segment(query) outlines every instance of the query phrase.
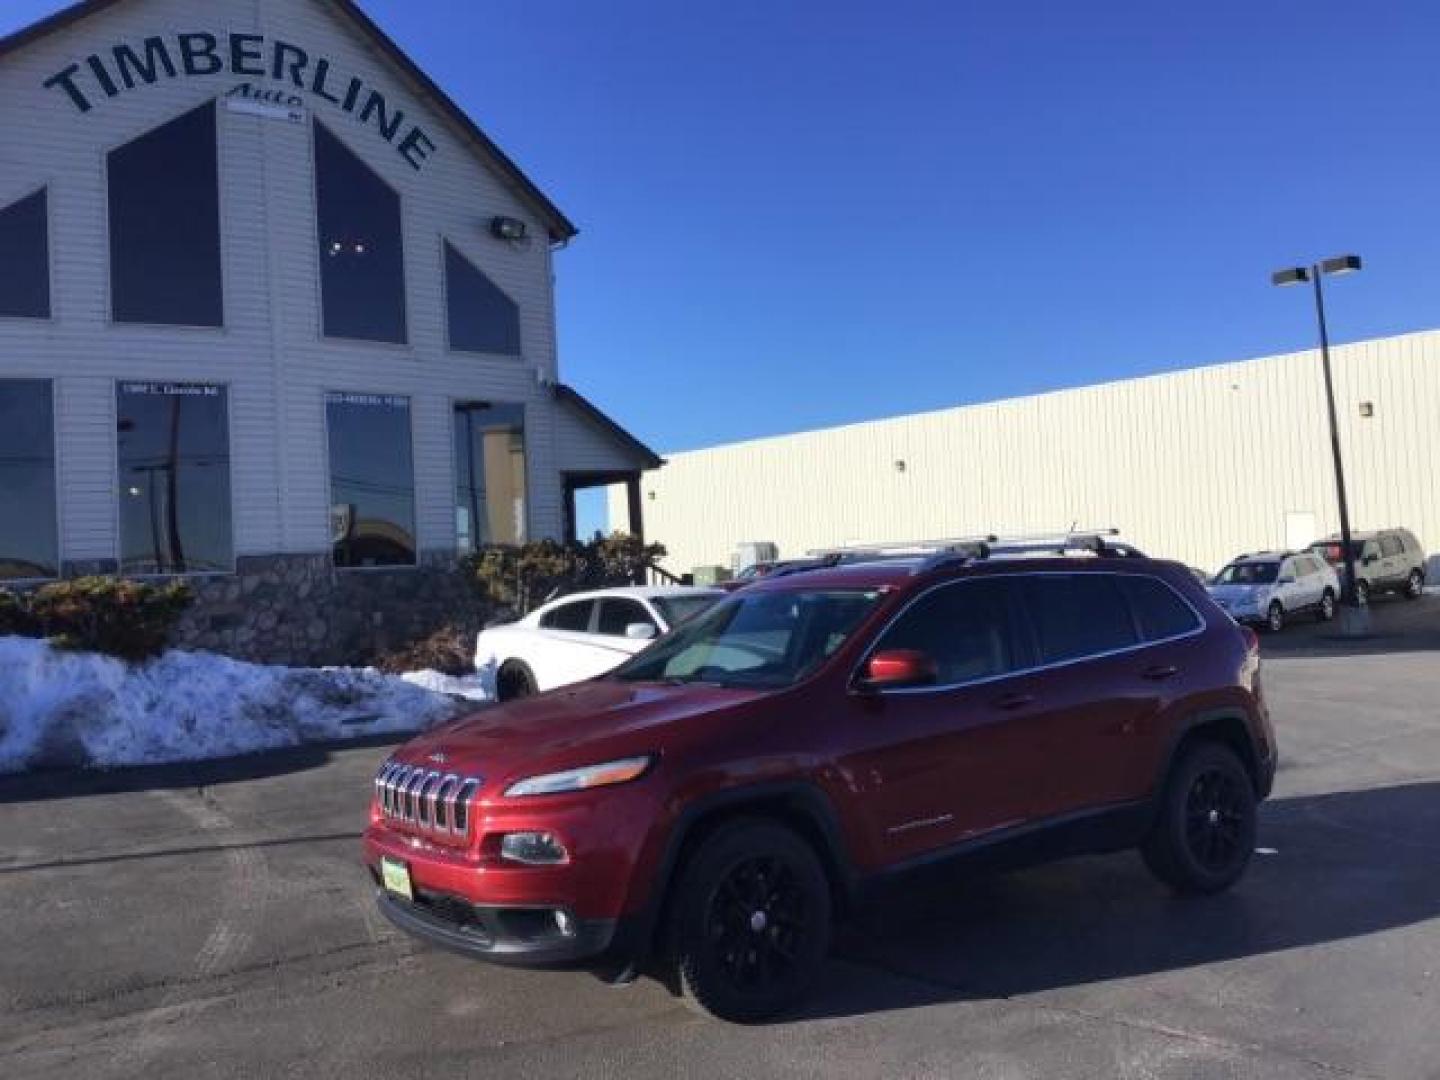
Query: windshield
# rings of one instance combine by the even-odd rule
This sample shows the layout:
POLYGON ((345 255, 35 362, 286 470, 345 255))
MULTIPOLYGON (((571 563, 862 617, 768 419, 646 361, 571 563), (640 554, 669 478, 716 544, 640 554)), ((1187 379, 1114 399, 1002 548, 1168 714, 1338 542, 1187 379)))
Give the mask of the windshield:
POLYGON ((739 594, 715 605, 613 672, 611 677, 624 681, 701 682, 734 687, 777 688, 789 686, 813 672, 842 646, 883 593, 873 590, 804 590, 739 594))
POLYGON ((669 626, 673 629, 713 605, 724 594, 718 593, 707 593, 693 596, 671 596, 655 597, 652 601, 661 612, 669 626))
POLYGON ((1273 583, 1278 576, 1279 563, 1274 561, 1265 562, 1239 562, 1230 564, 1221 571, 1215 579, 1217 584, 1260 584, 1273 583))

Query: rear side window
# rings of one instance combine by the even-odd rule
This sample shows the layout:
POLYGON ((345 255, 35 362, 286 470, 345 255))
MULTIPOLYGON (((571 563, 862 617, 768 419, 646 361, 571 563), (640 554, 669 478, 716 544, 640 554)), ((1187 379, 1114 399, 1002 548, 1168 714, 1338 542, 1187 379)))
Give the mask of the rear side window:
POLYGON ((643 605, 633 600, 609 598, 600 601, 598 628, 597 632, 602 635, 617 636, 625 636, 627 626, 634 623, 642 623, 656 628, 655 623, 643 605))
POLYGON ((585 600, 559 606, 541 618, 541 626, 545 628, 573 632, 588 632, 594 601, 585 600))
POLYGON ((1156 641, 1177 637, 1201 628, 1200 619, 1192 608, 1164 583, 1156 579, 1143 576, 1127 576, 1116 579, 1134 614, 1142 639, 1146 641, 1156 641))
POLYGON ((1117 650, 1137 644, 1135 626, 1116 578, 1106 573, 1032 576, 1025 584, 1026 602, 1043 663, 1054 663, 1117 650))
POLYGON ((1403 546, 1401 541, 1397 536, 1391 535, 1387 535, 1380 538, 1381 553, 1388 557, 1402 554, 1403 550, 1403 546))
POLYGON ((998 580, 977 580, 946 585, 922 597, 898 619, 877 644, 876 650, 919 649, 933 658, 937 667, 937 685, 946 686, 998 676, 1016 669, 1016 630, 1011 582, 998 580))

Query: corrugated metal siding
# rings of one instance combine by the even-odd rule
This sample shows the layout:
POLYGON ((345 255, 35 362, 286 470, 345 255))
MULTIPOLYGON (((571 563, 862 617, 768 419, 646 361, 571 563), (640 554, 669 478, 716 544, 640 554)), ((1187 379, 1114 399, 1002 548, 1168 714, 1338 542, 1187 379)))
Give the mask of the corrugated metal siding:
MULTIPOLYGON (((1116 525, 1144 549, 1214 570, 1239 551, 1284 546, 1286 513, 1313 513, 1321 534, 1338 529, 1319 356, 1311 351, 696 451, 667 455, 669 465, 645 477, 647 535, 669 547, 671 570, 728 563, 738 541, 774 540, 786 556, 839 543, 1090 526, 1116 525)), ((1353 527, 1410 526, 1432 554, 1440 548, 1440 331, 1339 346, 1332 352, 1353 527), (1359 417, 1361 401, 1374 402, 1374 418, 1359 417)), ((611 493, 611 520, 624 521, 623 494, 611 493)))
POLYGON ((0 204, 49 183, 54 319, 44 323, 0 319, 0 375, 55 377, 60 424, 62 557, 99 560, 116 555, 113 382, 118 379, 216 381, 230 386, 235 538, 238 554, 326 549, 328 492, 323 395, 329 389, 405 394, 412 398, 416 459, 417 531, 422 550, 454 546, 449 407, 455 399, 494 399, 527 405, 532 532, 559 536, 563 521, 552 395, 536 378, 556 379, 551 261, 542 224, 470 151, 462 133, 422 100, 346 21, 320 0, 230 0, 199 6, 188 0, 133 0, 50 36, 7 58, 0 70, 0 204), (310 127, 219 111, 226 327, 219 331, 109 325, 104 169, 106 151, 243 81, 229 74, 168 79, 105 99, 84 115, 42 81, 68 64, 117 43, 193 30, 248 31, 285 39, 332 60, 336 74, 356 73, 422 124, 438 146, 418 173, 374 129, 307 93, 306 106, 401 193, 406 243, 408 346, 325 341, 321 337, 310 127), (448 237, 520 305, 523 358, 451 354, 446 342, 441 236, 448 237), (488 237, 488 220, 498 212, 527 221, 536 240, 529 246, 507 246, 488 237))

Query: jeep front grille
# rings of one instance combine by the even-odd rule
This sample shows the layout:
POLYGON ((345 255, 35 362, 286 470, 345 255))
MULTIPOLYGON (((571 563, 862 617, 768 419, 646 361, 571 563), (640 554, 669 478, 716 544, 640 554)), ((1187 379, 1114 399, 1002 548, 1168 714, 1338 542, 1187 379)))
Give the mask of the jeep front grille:
POLYGON ((384 818, 407 829, 442 838, 466 838, 469 832, 471 803, 482 784, 481 778, 464 776, 388 761, 381 768, 374 781, 376 798, 384 818))

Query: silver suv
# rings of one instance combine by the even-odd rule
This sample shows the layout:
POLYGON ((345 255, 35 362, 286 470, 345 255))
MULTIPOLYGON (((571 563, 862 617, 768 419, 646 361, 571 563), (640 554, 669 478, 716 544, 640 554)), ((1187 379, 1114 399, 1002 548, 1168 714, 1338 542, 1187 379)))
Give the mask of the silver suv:
POLYGON ((1273 632, 1281 631, 1290 615, 1313 610, 1321 621, 1333 619, 1340 594, 1340 581, 1335 571, 1319 556, 1308 552, 1261 552, 1238 557, 1217 574, 1208 587, 1211 596, 1236 622, 1260 623, 1273 632))
MULTIPOLYGON (((1396 592, 1409 599, 1416 599, 1422 594, 1425 582, 1426 556, 1414 534, 1406 528, 1390 528, 1376 531, 1352 533, 1352 548, 1357 573, 1356 591, 1361 603, 1379 592, 1396 592)), ((1311 545, 1309 550, 1324 558, 1343 578, 1344 570, 1343 545, 1339 535, 1334 535, 1311 545)))

